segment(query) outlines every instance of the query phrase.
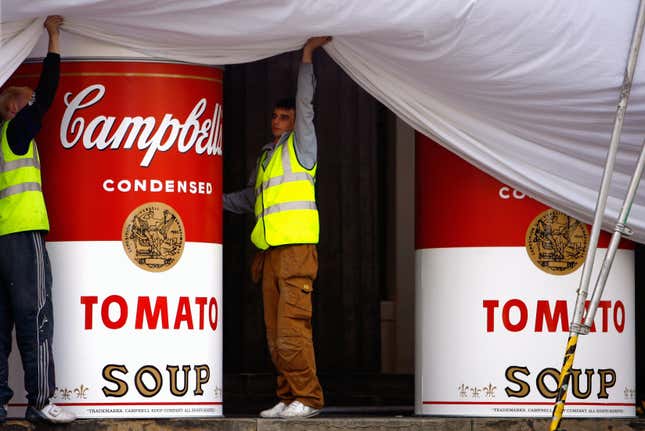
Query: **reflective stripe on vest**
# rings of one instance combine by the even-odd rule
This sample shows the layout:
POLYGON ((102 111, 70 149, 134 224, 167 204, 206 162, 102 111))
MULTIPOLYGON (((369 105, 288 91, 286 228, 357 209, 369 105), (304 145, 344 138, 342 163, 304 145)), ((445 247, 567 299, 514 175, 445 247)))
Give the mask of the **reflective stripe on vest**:
POLYGON ((21 159, 8 162, 4 162, 4 157, 0 151, 0 173, 6 172, 24 167, 34 167, 40 170, 40 164, 36 156, 28 159, 21 159))
POLYGON ((34 182, 27 182, 29 183, 24 183, 11 186, 4 189, 0 191, 0 199, 2 199, 9 196, 14 195, 28 191, 41 191, 41 184, 34 182))
POLYGON ((271 246, 302 243, 318 243, 319 226, 317 208, 315 200, 315 183, 314 179, 316 168, 308 169, 301 166, 297 160, 293 139, 293 132, 287 139, 277 145, 265 167, 266 151, 258 162, 258 174, 255 187, 256 199, 255 207, 256 223, 251 236, 252 241, 259 249, 266 249, 271 246))
POLYGON ((296 173, 288 173, 283 175, 279 177, 271 178, 268 180, 263 182, 260 187, 255 190, 256 198, 260 192, 274 186, 280 185, 288 182, 303 181, 309 181, 314 186, 314 180, 312 176, 308 173, 304 172, 298 172, 296 173))
POLYGON ((42 191, 39 158, 35 143, 32 139, 26 155, 15 155, 9 146, 6 134, 9 120, 0 126, 0 235, 18 232, 36 230, 49 230, 49 224, 42 191))
POLYGON ((276 204, 264 209, 262 216, 268 215, 283 211, 296 210, 317 210, 316 202, 304 201, 294 201, 290 202, 276 204))

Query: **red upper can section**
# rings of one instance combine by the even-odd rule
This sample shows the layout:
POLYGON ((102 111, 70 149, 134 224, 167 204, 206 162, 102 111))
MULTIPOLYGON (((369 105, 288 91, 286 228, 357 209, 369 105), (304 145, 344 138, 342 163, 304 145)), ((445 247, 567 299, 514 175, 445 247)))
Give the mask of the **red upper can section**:
MULTIPOLYGON (((187 241, 221 243, 222 203, 222 159, 221 155, 222 117, 222 70, 212 67, 162 63, 134 62, 62 62, 61 77, 55 100, 37 137, 42 164, 43 186, 51 224, 50 241, 75 241, 120 240, 124 221, 131 211, 144 203, 154 201, 166 203, 178 212, 184 223, 187 241)), ((41 64, 24 64, 7 84, 36 86, 41 64)))
MULTIPOLYGON (((524 246, 527 229, 536 216, 549 208, 498 181, 468 163, 423 135, 416 133, 416 249, 459 247, 513 247, 524 246)), ((607 247, 609 235, 603 232, 600 237, 599 247, 607 247)), ((633 248, 633 242, 622 241, 619 248, 633 248)))

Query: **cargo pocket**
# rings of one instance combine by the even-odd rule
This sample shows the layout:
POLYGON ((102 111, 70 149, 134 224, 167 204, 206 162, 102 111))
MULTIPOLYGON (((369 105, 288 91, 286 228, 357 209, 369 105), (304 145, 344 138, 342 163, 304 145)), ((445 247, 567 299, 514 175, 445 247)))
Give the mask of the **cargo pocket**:
POLYGON ((311 294, 313 290, 311 279, 307 278, 294 277, 284 281, 284 292, 280 293, 285 295, 285 316, 294 319, 298 319, 307 320, 311 319, 312 313, 312 307, 311 294))

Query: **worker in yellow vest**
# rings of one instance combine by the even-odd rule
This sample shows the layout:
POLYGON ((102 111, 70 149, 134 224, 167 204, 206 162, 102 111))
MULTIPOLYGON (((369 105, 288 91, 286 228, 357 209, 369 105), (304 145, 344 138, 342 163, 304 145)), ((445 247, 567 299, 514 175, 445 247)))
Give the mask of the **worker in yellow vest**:
POLYGON ((52 351, 53 329, 53 312, 51 298, 51 272, 44 237, 49 228, 47 213, 41 187, 40 162, 34 137, 40 129, 43 116, 53 102, 60 74, 59 28, 64 20, 59 16, 49 16, 44 23, 49 35, 49 47, 36 92, 28 87, 9 87, 0 94, 1 141, 0 146, 0 423, 7 417, 7 405, 13 394, 8 384, 8 360, 12 343, 12 330, 15 324, 16 336, 24 370, 28 404, 24 417, 33 422, 67 423, 74 420, 76 416, 49 402, 55 390, 54 365, 52 351))
POLYGON ((265 325, 269 350, 278 374, 276 391, 279 403, 259 414, 264 418, 306 418, 318 414, 324 405, 323 392, 317 376, 311 329, 313 282, 317 275, 318 266, 316 245, 319 237, 319 223, 314 186, 317 164, 317 143, 313 121, 313 98, 315 90, 312 56, 314 50, 330 41, 331 37, 313 37, 304 44, 299 74, 296 99, 283 99, 276 104, 271 121, 273 141, 263 147, 254 176, 245 190, 224 195, 224 209, 237 213, 254 212, 256 223, 251 235, 251 240, 259 250, 253 265, 252 274, 255 282, 262 280, 265 325))

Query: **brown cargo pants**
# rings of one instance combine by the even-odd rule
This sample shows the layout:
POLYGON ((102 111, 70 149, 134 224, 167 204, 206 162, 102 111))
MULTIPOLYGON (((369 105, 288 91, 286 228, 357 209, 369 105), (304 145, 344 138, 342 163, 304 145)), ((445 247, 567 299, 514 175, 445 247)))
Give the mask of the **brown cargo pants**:
POLYGON ((264 316, 268 345, 273 363, 278 373, 276 393, 279 399, 288 404, 295 399, 312 408, 321 409, 324 403, 322 388, 317 377, 311 325, 313 281, 316 277, 318 268, 317 247, 311 243, 273 247, 264 252, 258 254, 253 266, 253 275, 256 282, 261 273, 264 308, 264 316))

